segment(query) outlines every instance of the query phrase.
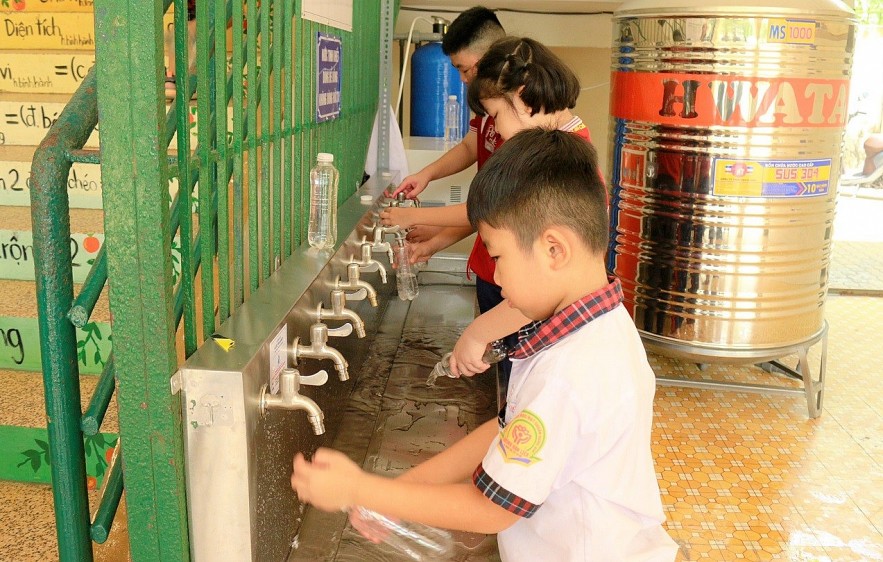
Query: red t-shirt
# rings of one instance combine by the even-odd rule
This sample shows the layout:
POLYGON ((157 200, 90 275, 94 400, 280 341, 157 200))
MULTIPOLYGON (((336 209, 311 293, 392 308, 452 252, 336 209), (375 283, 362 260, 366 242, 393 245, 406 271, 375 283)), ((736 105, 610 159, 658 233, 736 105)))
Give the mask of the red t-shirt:
MULTIPOLYGON (((483 280, 492 284, 495 270, 495 264, 488 253, 480 235, 477 235, 475 242, 467 263, 467 274, 470 270, 483 280)), ((572 133, 591 143, 590 133, 588 128, 579 117, 575 117, 559 129, 572 133)), ((484 162, 494 151, 489 151, 482 160, 483 134, 479 134, 478 163, 479 170, 484 162)), ((491 132, 499 138, 493 127, 493 118, 487 117, 490 122, 491 132)), ((493 147, 498 148, 502 143, 502 139, 493 147)), ((470 126, 472 131, 472 122, 470 126)))
POLYGON ((493 117, 487 116, 481 117, 477 116, 470 119, 470 131, 476 132, 477 136, 477 166, 480 170, 485 162, 503 142, 503 140, 496 131, 493 117))

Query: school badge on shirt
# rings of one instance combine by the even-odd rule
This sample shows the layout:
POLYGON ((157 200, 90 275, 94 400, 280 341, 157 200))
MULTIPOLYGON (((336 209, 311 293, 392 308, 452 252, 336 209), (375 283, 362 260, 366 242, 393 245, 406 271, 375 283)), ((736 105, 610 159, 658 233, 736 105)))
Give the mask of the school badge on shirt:
POLYGON ((524 410, 509 422, 503 430, 498 441, 498 448, 505 462, 529 466, 542 460, 538 455, 544 445, 546 436, 545 426, 540 418, 528 410, 524 410))

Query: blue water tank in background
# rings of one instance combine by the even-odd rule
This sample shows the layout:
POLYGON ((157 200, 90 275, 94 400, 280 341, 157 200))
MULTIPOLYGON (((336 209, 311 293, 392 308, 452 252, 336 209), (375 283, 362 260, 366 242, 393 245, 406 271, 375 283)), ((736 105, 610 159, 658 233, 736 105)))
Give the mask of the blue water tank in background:
POLYGON ((458 71, 443 52, 440 42, 431 42, 418 47, 412 56, 411 67, 411 109, 410 132, 411 136, 444 137, 445 121, 445 103, 449 95, 456 95, 460 104, 462 114, 460 130, 463 137, 468 132, 469 108, 466 99, 467 89, 460 79, 458 71))

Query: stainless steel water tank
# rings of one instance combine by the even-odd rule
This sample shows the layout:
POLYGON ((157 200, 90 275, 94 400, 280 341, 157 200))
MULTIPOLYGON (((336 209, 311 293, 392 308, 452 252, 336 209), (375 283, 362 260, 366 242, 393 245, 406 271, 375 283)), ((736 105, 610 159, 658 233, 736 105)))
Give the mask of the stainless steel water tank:
POLYGON ((621 279, 629 308, 640 331, 673 344, 738 351, 777 348, 806 342, 822 331, 842 135, 847 116, 848 89, 855 34, 854 14, 840 1, 822 0, 741 1, 734 5, 697 5, 693 0, 659 1, 626 1, 615 14, 610 111, 611 237, 608 267, 621 279))

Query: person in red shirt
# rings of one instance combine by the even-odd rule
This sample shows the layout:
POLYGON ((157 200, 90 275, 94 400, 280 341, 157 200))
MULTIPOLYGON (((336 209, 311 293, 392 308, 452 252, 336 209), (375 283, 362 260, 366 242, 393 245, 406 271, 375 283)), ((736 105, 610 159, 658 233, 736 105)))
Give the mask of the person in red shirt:
MULTIPOLYGON (((431 181, 458 173, 477 163, 479 170, 502 140, 496 133, 492 117, 480 116, 470 120, 470 129, 462 141, 436 160, 417 172, 404 178, 397 188, 386 195, 393 197, 401 193, 412 199, 421 193, 431 181)), ((442 40, 442 50, 451 60, 452 65, 456 68, 463 83, 469 84, 475 74, 478 61, 493 42, 505 36, 505 32, 494 12, 480 5, 464 11, 451 23, 442 40)), ((428 256, 468 236, 472 231, 468 223, 455 220, 442 220, 434 223, 434 227, 420 226, 409 233, 409 241, 413 243, 412 255, 419 254, 428 256)))
MULTIPOLYGON (((471 109, 478 115, 493 118, 497 134, 505 140, 523 130, 531 128, 557 129, 570 132, 590 142, 589 130, 580 118, 571 113, 580 91, 579 81, 571 69, 547 47, 530 38, 506 37, 493 44, 478 63, 476 75, 470 83, 468 98, 471 109)), ((505 305, 498 286, 493 282, 494 264, 478 236, 468 261, 468 270, 475 273, 479 310, 483 314, 470 325, 458 341, 451 359, 451 369, 455 374, 470 376, 487 370, 490 366, 481 359, 486 345, 492 341, 506 337, 509 345, 515 342, 515 332, 530 321, 515 309, 505 305)), ((407 228, 418 225, 451 226, 468 223, 465 204, 441 208, 389 208, 380 213, 383 224, 407 228)), ((510 365, 507 359, 500 363, 499 392, 505 391, 510 365)), ((412 247, 412 260, 423 261, 426 257, 420 242, 412 247)))

